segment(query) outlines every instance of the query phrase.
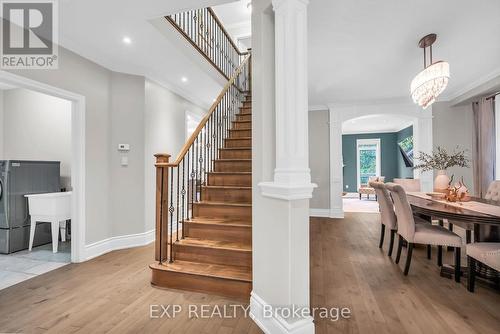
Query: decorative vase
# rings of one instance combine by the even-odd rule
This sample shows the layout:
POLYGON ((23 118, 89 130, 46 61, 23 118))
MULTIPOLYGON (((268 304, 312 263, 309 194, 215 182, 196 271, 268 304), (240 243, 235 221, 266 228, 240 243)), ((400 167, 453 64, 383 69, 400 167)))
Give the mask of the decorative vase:
POLYGON ((445 193, 447 193, 447 190, 450 182, 450 178, 446 175, 446 170, 438 170, 434 182, 434 192, 445 193))

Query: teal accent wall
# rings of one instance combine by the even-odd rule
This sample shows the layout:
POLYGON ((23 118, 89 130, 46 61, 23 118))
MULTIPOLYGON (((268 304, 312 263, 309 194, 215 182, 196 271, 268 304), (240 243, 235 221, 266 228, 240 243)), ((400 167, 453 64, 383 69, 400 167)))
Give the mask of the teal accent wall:
POLYGON ((357 192, 357 172, 356 149, 356 141, 359 139, 380 139, 381 151, 381 176, 385 176, 385 182, 391 182, 395 178, 409 178, 413 177, 413 173, 412 168, 405 167, 404 161, 397 145, 398 141, 407 137, 413 134, 413 127, 411 126, 398 132, 388 133, 359 134, 345 135, 342 136, 342 143, 343 161, 345 165, 343 169, 343 190, 349 192, 357 192))
MULTIPOLYGON (((409 167, 406 167, 402 154, 398 152, 397 159, 398 169, 398 177, 401 178, 413 178, 413 168, 409 167)), ((398 132, 396 137, 397 141, 396 144, 402 140, 408 137, 413 135, 413 126, 410 126, 398 132)), ((400 150, 398 146, 398 151, 400 150)))

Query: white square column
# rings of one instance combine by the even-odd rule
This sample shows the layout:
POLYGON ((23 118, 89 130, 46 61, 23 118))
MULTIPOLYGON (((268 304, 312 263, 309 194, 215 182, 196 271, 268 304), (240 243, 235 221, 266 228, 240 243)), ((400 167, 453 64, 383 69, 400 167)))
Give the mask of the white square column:
MULTIPOLYGON (((254 283, 251 298, 251 316, 266 333, 314 333, 314 325, 312 315, 305 314, 285 316, 277 310, 310 309, 309 250, 309 200, 316 185, 312 183, 309 166, 308 141, 307 14, 308 0, 272 0, 272 6, 274 13, 274 37, 275 125, 268 135, 274 135, 275 149, 272 155, 275 160, 275 166, 271 181, 259 182, 260 194, 254 195, 253 206, 253 277, 254 283)), ((254 87, 256 104, 254 117, 257 121, 262 117, 271 118, 272 109, 261 110, 258 106, 261 86, 267 83, 258 81, 262 74, 255 74, 254 87), (257 113, 266 113, 265 117, 257 113)), ((265 180, 266 175, 254 169, 254 175, 265 180)), ((264 133, 261 138, 266 138, 268 143, 273 141, 264 133)), ((262 168, 262 162, 255 161, 254 165, 262 168)), ((266 52, 256 45, 257 53, 266 52)), ((256 147, 256 151, 260 152, 262 148, 256 147)), ((257 66, 261 62, 256 58, 257 66)))
POLYGON ((275 112, 276 128, 276 163, 273 182, 265 182, 258 184, 261 188, 263 195, 287 200, 311 198, 313 189, 316 185, 311 183, 308 152, 308 96, 307 57, 307 10, 308 0, 272 0, 275 17, 275 94, 276 108, 275 112))

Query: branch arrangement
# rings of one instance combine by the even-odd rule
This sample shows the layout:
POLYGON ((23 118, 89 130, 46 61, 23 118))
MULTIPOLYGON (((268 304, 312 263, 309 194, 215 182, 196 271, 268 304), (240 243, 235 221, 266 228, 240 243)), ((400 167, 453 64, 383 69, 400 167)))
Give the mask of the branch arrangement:
POLYGON ((470 167, 470 159, 466 155, 466 150, 461 150, 457 147, 452 153, 450 153, 442 147, 438 146, 437 149, 433 150, 432 155, 424 152, 419 152, 416 158, 419 163, 413 169, 419 169, 423 171, 441 170, 445 170, 451 167, 457 166, 466 168, 470 167))

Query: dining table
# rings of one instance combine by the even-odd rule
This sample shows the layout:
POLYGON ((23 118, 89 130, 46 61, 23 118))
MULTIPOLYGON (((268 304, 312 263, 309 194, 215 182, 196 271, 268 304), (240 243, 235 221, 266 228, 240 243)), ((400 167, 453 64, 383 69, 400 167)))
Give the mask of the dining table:
MULTIPOLYGON (((500 242, 500 202, 485 199, 477 197, 471 197, 466 201, 450 202, 443 198, 438 198, 427 193, 423 192, 408 192, 407 197, 414 214, 431 222, 436 219, 442 224, 444 220, 448 220, 449 226, 458 225, 466 230, 466 243, 472 242, 472 234, 474 242, 500 242)), ((476 271, 478 276, 493 282, 497 285, 500 279, 498 272, 493 271, 483 265, 478 264, 476 271)), ((453 266, 448 264, 444 264, 441 268, 441 276, 451 278, 454 270, 453 266)), ((462 272, 465 277, 466 272, 466 268, 462 268, 462 272)))

